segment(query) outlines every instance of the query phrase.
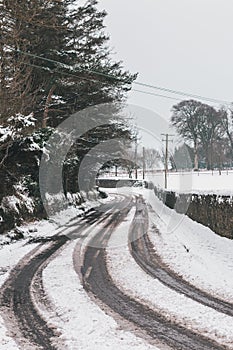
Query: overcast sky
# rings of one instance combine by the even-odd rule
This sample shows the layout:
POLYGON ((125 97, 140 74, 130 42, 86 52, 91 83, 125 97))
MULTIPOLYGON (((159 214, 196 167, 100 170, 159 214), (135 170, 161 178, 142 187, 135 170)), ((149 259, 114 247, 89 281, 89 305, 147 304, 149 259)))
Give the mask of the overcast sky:
MULTIPOLYGON (((132 72, 139 72, 138 81, 172 89, 179 90, 205 96, 229 101, 233 101, 233 0, 125 0, 99 0, 99 7, 106 10, 108 14, 105 23, 111 39, 111 45, 116 53, 116 58, 123 60, 124 66, 132 72)), ((133 91, 130 95, 129 102, 151 109, 168 119, 170 115, 170 110, 175 101, 141 94, 133 91)), ((138 89, 147 89, 134 86, 138 89)))
MULTIPOLYGON (((109 34, 111 39, 110 43, 116 53, 115 58, 123 61, 124 67, 139 74, 137 81, 172 89, 233 102, 233 0, 227 0, 99 0, 99 8, 107 11, 108 15, 105 20, 106 30, 109 34)), ((129 96, 129 103, 150 109, 168 122, 171 115, 171 109, 172 105, 180 102, 143 94, 136 92, 131 92, 129 96)), ((143 137, 146 145, 153 144, 149 132, 161 139, 160 133, 167 131, 160 119, 150 113, 143 113, 139 111, 137 116, 138 124, 148 130, 143 137)), ((137 86, 133 88, 183 99, 187 98, 144 88, 137 86)))

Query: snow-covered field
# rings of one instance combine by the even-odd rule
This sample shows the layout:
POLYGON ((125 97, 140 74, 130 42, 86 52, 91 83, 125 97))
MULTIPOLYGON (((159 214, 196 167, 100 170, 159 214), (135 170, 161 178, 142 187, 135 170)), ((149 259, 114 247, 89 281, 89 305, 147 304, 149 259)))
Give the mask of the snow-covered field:
MULTIPOLYGON (((228 170, 221 171, 221 175, 217 170, 212 171, 184 172, 168 172, 168 190, 174 190, 180 192, 207 193, 216 193, 228 195, 230 194, 233 195, 233 170, 226 171, 228 170)), ((152 181, 156 185, 164 188, 164 172, 157 172, 159 173, 147 174, 146 179, 152 181)))
MULTIPOLYGON (((197 172, 191 171, 168 172, 167 181, 167 190, 173 190, 179 192, 206 193, 214 193, 226 195, 233 195, 233 170, 224 170, 220 172, 217 170, 212 171, 201 171, 197 172)), ((163 171, 148 171, 146 173, 145 180, 151 181, 157 186, 164 189, 165 183, 165 176, 163 171)), ((104 174, 101 178, 116 180, 129 179, 128 174, 123 172, 118 174, 117 178, 113 173, 109 174, 104 174)), ((139 169, 138 174, 138 181, 143 179, 142 173, 139 169)), ((135 179, 135 173, 132 174, 132 179, 135 179)))

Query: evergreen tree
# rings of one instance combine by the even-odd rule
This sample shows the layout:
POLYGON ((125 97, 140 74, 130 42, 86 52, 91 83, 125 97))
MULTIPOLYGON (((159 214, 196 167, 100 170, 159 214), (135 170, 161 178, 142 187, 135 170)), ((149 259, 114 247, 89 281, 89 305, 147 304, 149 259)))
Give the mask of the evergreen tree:
MULTIPOLYGON (((103 140, 120 137, 130 140, 131 136, 129 130, 118 123, 112 124, 117 121, 113 114, 119 111, 126 94, 136 76, 124 71, 121 62, 113 62, 108 45, 108 38, 104 32, 104 19, 107 13, 97 10, 97 0, 89 0, 81 7, 81 1, 67 0, 0 0, 0 153, 0 168, 1 174, 2 182, 3 187, 7 188, 6 193, 0 193, 0 202, 1 197, 13 192, 9 190, 23 177, 32 178, 38 190, 38 168, 44 145, 50 135, 54 132, 53 128, 72 114, 87 107, 103 103, 114 102, 113 107, 106 107, 104 117, 100 116, 103 125, 90 131, 81 137, 68 153, 64 168, 65 179, 67 183, 66 190, 78 191, 78 183, 74 179, 74 173, 77 177, 80 162, 89 150, 103 140), (35 129, 44 129, 32 133, 34 126, 20 131, 19 137, 5 137, 6 130, 11 130, 16 124, 18 115, 20 119, 35 118, 35 129), (38 148, 35 144, 38 137, 43 146, 38 148), (31 136, 24 137, 31 132, 31 136)), ((78 124, 84 123, 91 118, 98 118, 98 113, 95 117, 86 110, 78 124)), ((100 163, 104 160, 103 154, 100 163)))
POLYGON ((38 124, 44 127, 48 125, 55 126, 72 113, 89 106, 106 102, 120 102, 124 100, 125 92, 130 89, 130 85, 136 76, 123 71, 120 62, 113 62, 108 47, 108 38, 104 33, 104 19, 107 13, 96 10, 97 0, 88 0, 85 5, 79 7, 79 1, 69 0, 56 1, 52 0, 22 0, 16 2, 12 0, 0 0, 1 21, 0 25, 1 35, 0 49, 1 61, 1 76, 0 99, 4 102, 1 106, 0 113, 1 117, 18 113, 27 113, 34 112, 38 120, 38 124))

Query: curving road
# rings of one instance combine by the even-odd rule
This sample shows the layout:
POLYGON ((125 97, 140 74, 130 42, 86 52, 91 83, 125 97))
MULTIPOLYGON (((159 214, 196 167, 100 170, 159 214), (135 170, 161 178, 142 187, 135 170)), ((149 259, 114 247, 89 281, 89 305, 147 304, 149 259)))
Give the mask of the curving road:
POLYGON ((54 349, 64 350, 65 346, 57 346, 56 343, 58 337, 58 333, 54 327, 49 326, 38 311, 33 294, 37 293, 39 300, 46 300, 46 296, 43 290, 42 271, 53 258, 69 243, 71 239, 81 238, 83 230, 91 225, 101 223, 107 220, 113 213, 108 211, 114 208, 117 204, 112 205, 103 205, 95 210, 91 210, 82 220, 76 218, 70 221, 69 225, 63 229, 56 235, 50 238, 42 239, 43 243, 40 244, 22 259, 11 272, 9 277, 0 290, 0 311, 3 318, 8 329, 9 334, 13 337, 19 347, 24 350, 26 349, 35 350, 39 349, 50 350, 56 350, 54 349), (63 234, 69 227, 69 234, 65 235, 63 234))
MULTIPOLYGON (((118 224, 123 221, 128 213, 131 206, 129 206, 120 212, 119 212, 109 225, 108 225, 97 234, 94 239, 87 248, 85 253, 82 271, 84 288, 95 298, 98 298, 102 305, 107 305, 117 315, 130 322, 140 330, 145 331, 152 338, 157 340, 175 350, 222 350, 228 348, 218 344, 213 341, 169 321, 153 310, 143 304, 124 294, 113 282, 108 272, 106 264, 106 253, 105 249, 100 249, 96 246, 106 246, 109 238, 118 224)), ((147 218, 140 204, 140 216, 144 216, 142 222, 147 223, 147 218)), ((137 231, 142 235, 144 232, 144 225, 137 231)), ((73 257, 78 260, 79 256, 73 257)), ((132 229, 131 236, 134 231, 132 229)), ((138 216, 138 209, 136 214, 138 216)))
POLYGON ((45 307, 49 307, 43 287, 42 271, 72 239, 78 239, 78 245, 85 236, 85 229, 91 225, 96 225, 100 227, 97 233, 90 241, 85 251, 82 262, 79 249, 74 250, 74 266, 77 272, 82 275, 84 288, 104 309, 107 305, 115 314, 124 319, 140 331, 145 332, 153 339, 158 340, 173 350, 224 350, 228 349, 194 332, 169 321, 144 304, 137 301, 122 292, 113 282, 108 272, 106 264, 106 247, 109 239, 118 225, 123 222, 132 208, 136 205, 136 213, 129 234, 129 239, 132 255, 141 267, 148 273, 162 282, 168 287, 193 299, 227 314, 231 314, 231 305, 210 296, 188 284, 164 266, 154 252, 153 247, 147 235, 148 223, 148 214, 146 206, 141 197, 135 200, 135 196, 123 196, 117 195, 115 203, 109 203, 92 210, 81 219, 74 219, 54 236, 44 240, 34 249, 22 259, 12 271, 0 291, 0 310, 10 334, 14 338, 21 349, 65 350, 65 345, 58 344, 58 333, 56 329, 47 323, 38 310, 36 299, 45 300, 45 307))
POLYGON ((156 253, 147 233, 148 231, 148 215, 147 206, 141 197, 137 201, 135 216, 129 233, 130 249, 132 255, 140 267, 148 274, 157 279, 165 285, 173 290, 190 298, 204 305, 212 308, 219 312, 223 313, 230 316, 233 316, 233 304, 227 302, 213 296, 201 290, 190 284, 179 276, 165 265, 156 253))
POLYGON ((0 300, 2 314, 11 331, 15 334, 14 338, 18 344, 22 346, 22 348, 30 349, 42 347, 42 349, 54 350, 55 348, 52 343, 56 336, 55 330, 48 326, 44 319, 39 314, 32 300, 31 290, 33 278, 46 261, 68 241, 67 237, 58 237, 57 240, 49 244, 38 252, 34 250, 29 260, 25 262, 21 261, 17 267, 12 272, 9 278, 4 285, 1 291, 0 300))

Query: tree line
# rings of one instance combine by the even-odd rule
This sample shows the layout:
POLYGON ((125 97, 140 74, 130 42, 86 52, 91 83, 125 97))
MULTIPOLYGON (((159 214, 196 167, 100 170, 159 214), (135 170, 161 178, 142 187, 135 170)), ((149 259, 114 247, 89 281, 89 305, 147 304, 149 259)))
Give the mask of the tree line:
POLYGON ((116 62, 111 59, 111 52, 107 45, 109 39, 104 30, 105 11, 98 11, 96 0, 89 0, 83 5, 78 5, 82 1, 68 0, 24 0, 20 1, 6 0, 0 0, 0 56, 1 60, 0 83, 0 121, 4 122, 7 118, 19 113, 26 115, 33 112, 37 122, 37 127, 56 126, 70 114, 89 106, 106 102, 121 102, 136 76, 124 71, 121 62, 116 62))
MULTIPOLYGON (((188 145, 190 155, 193 160, 193 164, 194 170, 198 170, 200 166, 205 167, 209 170, 216 167, 220 168, 225 166, 232 167, 233 163, 233 107, 229 108, 222 106, 218 108, 209 105, 195 100, 184 100, 172 107, 171 125, 175 128, 177 132, 188 145)), ((185 151, 180 148, 180 157, 185 159, 185 151)), ((176 158, 178 157, 177 153, 179 149, 176 149, 176 158)))
MULTIPOLYGON (((96 114, 96 122, 104 120, 104 125, 89 131, 79 139, 69 152, 63 166, 65 192, 75 192, 79 191, 77 176, 80 164, 85 154, 99 143, 110 138, 124 138, 129 140, 133 137, 128 126, 123 125, 124 120, 117 116, 125 101, 132 84, 137 75, 124 70, 122 62, 114 60, 109 44, 109 38, 105 31, 104 21, 107 13, 98 9, 97 0, 23 0, 0 0, 0 175, 1 179, 0 196, 0 217, 6 214, 2 205, 3 199, 9 196, 16 195, 19 188, 23 189, 35 198, 42 212, 39 188, 39 170, 40 160, 45 146, 50 136, 56 132, 56 127, 72 115, 89 107, 107 103, 111 105, 104 116, 96 114)), ((79 120, 79 124, 88 125, 88 118, 94 118, 87 114, 79 120)), ((62 134, 56 136, 62 138, 62 134)))
MULTIPOLYGON (((0 0, 0 166, 3 166, 8 149, 17 137, 17 129, 13 126, 18 124, 20 116, 25 116, 25 120, 34 118, 34 131, 49 128, 55 128, 72 114, 88 107, 104 103, 114 103, 107 119, 105 117, 105 124, 112 123, 125 100, 127 91, 131 90, 131 85, 136 76, 123 69, 122 62, 114 61, 108 45, 109 38, 105 33, 104 20, 107 12, 98 10, 96 0, 79 1, 75 0, 23 0, 19 1, 9 0, 0 0), (12 133, 8 133, 9 129, 14 129, 12 133)), ((20 128, 19 138, 32 133, 32 128, 27 128, 27 122, 20 128)), ((84 141, 79 147, 83 148, 83 153, 87 148, 84 141)), ((87 122, 80 119, 80 123, 87 122)), ((105 127, 103 133, 107 132, 105 127)))

